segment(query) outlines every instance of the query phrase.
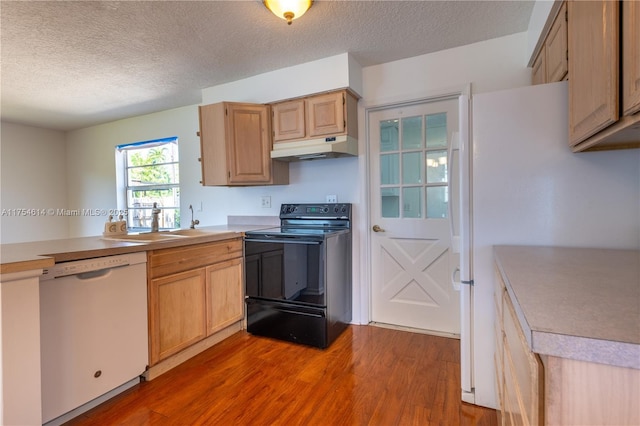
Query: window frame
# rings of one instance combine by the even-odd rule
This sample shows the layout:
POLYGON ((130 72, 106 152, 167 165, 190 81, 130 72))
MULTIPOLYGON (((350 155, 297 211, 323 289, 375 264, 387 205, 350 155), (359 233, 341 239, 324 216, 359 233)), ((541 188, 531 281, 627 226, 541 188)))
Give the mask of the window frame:
POLYGON ((174 211, 173 222, 168 221, 170 226, 166 226, 165 216, 160 217, 160 230, 180 229, 180 184, 179 151, 178 136, 165 138, 124 144, 116 146, 116 161, 118 204, 119 210, 127 212, 127 230, 131 232, 149 232, 151 228, 151 217, 152 201, 147 202, 144 206, 136 206, 129 203, 133 198, 132 194, 136 192, 167 190, 171 192, 175 201, 175 205, 159 205, 161 212, 170 210, 174 211), (177 167, 176 172, 172 174, 172 182, 164 184, 153 184, 133 185, 129 184, 130 170, 156 166, 164 166, 177 167), (168 161, 140 166, 130 165, 130 159, 132 154, 141 150, 166 146, 174 143, 176 148, 172 148, 174 155, 168 161), (134 223, 133 215, 144 210, 144 225, 134 223))

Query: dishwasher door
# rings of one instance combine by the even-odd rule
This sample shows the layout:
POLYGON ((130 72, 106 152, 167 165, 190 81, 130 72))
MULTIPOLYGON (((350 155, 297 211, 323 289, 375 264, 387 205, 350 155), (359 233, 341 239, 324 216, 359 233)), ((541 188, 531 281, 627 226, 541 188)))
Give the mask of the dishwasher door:
POLYGON ((42 408, 43 422, 48 422, 140 376, 148 365, 146 256, 145 252, 56 264, 40 281, 42 408))

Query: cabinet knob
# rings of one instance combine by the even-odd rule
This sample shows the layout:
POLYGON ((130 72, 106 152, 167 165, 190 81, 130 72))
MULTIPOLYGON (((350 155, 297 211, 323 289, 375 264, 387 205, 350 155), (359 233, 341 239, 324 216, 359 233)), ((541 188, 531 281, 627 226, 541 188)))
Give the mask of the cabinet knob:
POLYGON ((200 156, 199 158, 198 156, 198 162, 201 162, 202 161, 200 156))
POLYGON ((197 131, 196 134, 199 138, 200 136, 200 131, 197 131))
POLYGON ((102 373, 101 370, 97 370, 94 374, 95 379, 96 378, 99 378, 100 377, 102 373))

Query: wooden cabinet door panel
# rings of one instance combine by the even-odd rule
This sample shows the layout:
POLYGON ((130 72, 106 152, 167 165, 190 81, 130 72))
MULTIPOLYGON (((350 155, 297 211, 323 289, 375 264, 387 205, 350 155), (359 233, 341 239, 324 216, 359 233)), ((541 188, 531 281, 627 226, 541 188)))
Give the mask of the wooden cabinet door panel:
POLYGON ((176 274, 151 280, 149 298, 150 302, 150 364, 152 365, 204 338, 206 334, 205 299, 205 268, 176 274))
POLYGON ((225 105, 226 110, 228 154, 229 176, 229 183, 240 183, 269 182, 271 178, 271 165, 270 154, 271 148, 269 112, 268 106, 248 104, 229 103, 225 105))
POLYGON ((272 105, 272 109, 274 142, 284 141, 296 139, 302 139, 306 136, 305 119, 305 103, 304 99, 299 99, 272 105))
POLYGON ((565 77, 568 71, 567 50, 567 25, 566 2, 561 8, 552 26, 545 42, 546 68, 546 83, 561 81, 565 77))
POLYGON ((242 273, 242 258, 238 258, 210 266, 206 268, 207 280, 207 334, 210 335, 244 318, 244 297, 242 273))
POLYGON ((622 86, 623 110, 623 115, 631 115, 640 112, 640 2, 636 1, 624 1, 622 4, 622 22, 623 70, 622 74, 623 78, 622 86))
POLYGON ((504 315, 503 319, 505 339, 505 349, 504 362, 506 371, 508 363, 512 368, 512 379, 515 383, 522 406, 521 408, 522 414, 528 424, 537 425, 543 417, 543 368, 538 356, 531 352, 519 324, 515 311, 508 294, 504 293, 503 305, 504 315))
POLYGON ((572 147, 618 120, 619 116, 618 104, 619 88, 618 68, 619 64, 619 2, 606 0, 594 1, 573 1, 568 2, 568 12, 569 88, 569 142, 572 147))
POLYGON ((319 136, 331 134, 339 134, 344 133, 345 129, 344 100, 344 92, 339 92, 311 97, 307 99, 307 119, 309 136, 319 136))
POLYGON ((202 179, 201 183, 204 185, 219 185, 227 182, 228 177, 227 156, 225 138, 225 122, 224 107, 222 103, 217 104, 205 105, 199 107, 200 144, 201 154, 200 158, 202 174, 202 179))

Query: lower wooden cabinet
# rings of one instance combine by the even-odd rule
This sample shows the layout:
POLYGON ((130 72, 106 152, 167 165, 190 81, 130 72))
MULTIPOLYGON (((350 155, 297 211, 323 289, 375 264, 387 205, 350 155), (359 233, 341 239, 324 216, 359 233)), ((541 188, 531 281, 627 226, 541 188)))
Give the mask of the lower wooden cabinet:
POLYGON ((207 335, 210 335, 244 318, 244 296, 242 275, 243 265, 242 258, 238 258, 227 261, 218 263, 206 268, 206 274, 207 328, 207 335))
POLYGON ((497 316, 496 320, 497 325, 496 355, 498 391, 498 400, 500 404, 500 416, 503 425, 544 425, 544 369, 539 356, 529 350, 528 344, 520 325, 513 305, 507 292, 506 287, 500 275, 496 272, 496 295, 495 299, 497 316))
POLYGON ((242 238, 236 238, 222 241, 149 251, 148 256, 149 355, 151 367, 195 344, 236 322, 242 321, 244 314, 243 293, 242 238))
POLYGON ((498 416, 500 425, 561 425, 565 426, 606 425, 640 425, 640 415, 640 370, 534 353, 526 339, 513 302, 501 274, 496 267, 495 303, 496 307, 496 343, 495 352, 498 416))
POLYGON ((205 271, 203 267, 195 270, 171 275, 150 281, 149 296, 150 304, 149 308, 150 322, 150 364, 152 365, 204 338, 206 334, 205 325, 205 271))

